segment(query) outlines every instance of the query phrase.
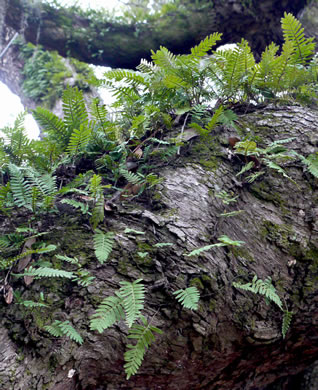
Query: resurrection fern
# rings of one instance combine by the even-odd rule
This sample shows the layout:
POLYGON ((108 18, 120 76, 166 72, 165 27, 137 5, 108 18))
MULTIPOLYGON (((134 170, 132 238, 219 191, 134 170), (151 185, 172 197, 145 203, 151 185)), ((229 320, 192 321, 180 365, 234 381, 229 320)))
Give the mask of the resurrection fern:
POLYGON ((123 300, 123 305, 126 317, 125 320, 128 327, 131 327, 136 320, 140 317, 141 311, 144 307, 143 302, 144 304, 144 295, 145 289, 143 284, 141 283, 142 279, 137 279, 132 283, 124 281, 120 282, 121 286, 122 286, 119 291, 120 296, 123 300))
POLYGON ((94 248, 95 254, 99 262, 102 264, 107 260, 112 250, 112 249, 114 242, 114 235, 112 232, 104 233, 98 229, 96 229, 95 232, 93 239, 94 243, 94 248))
POLYGON ((292 318, 293 314, 294 313, 287 310, 283 310, 284 316, 283 314, 282 331, 283 338, 285 338, 291 323, 292 318))
POLYGON ((22 173, 20 168, 13 164, 9 164, 8 168, 10 173, 10 188, 12 192, 15 204, 19 207, 31 208, 31 202, 32 196, 31 191, 31 187, 28 181, 24 177, 22 173))
POLYGON ((306 165, 307 169, 314 177, 318 178, 318 153, 316 152, 315 154, 311 154, 305 158, 301 157, 302 162, 306 165))
POLYGON ((73 199, 63 199, 62 198, 61 203, 67 204, 77 209, 80 209, 81 213, 85 215, 86 214, 88 213, 89 205, 82 202, 77 201, 73 199))
POLYGON ((275 287, 273 285, 270 277, 267 277, 264 281, 260 279, 259 280, 256 274, 253 278, 252 282, 249 282, 245 284, 242 284, 237 282, 233 282, 233 286, 235 287, 243 290, 252 292, 256 294, 264 295, 268 300, 272 301, 283 311, 282 304, 280 297, 277 295, 275 287))
POLYGON ((44 267, 34 268, 30 266, 23 274, 14 274, 17 276, 32 276, 38 278, 46 277, 50 278, 55 277, 72 279, 75 276, 73 272, 57 269, 46 267, 44 267))
POLYGON ((70 155, 75 156, 81 152, 83 152, 88 144, 90 140, 92 130, 88 126, 84 124, 80 124, 79 129, 73 129, 71 136, 70 134, 69 142, 67 147, 67 151, 70 155))
POLYGON ((131 376, 136 374, 143 361, 145 353, 150 345, 155 339, 154 333, 162 334, 161 330, 151 325, 151 321, 149 324, 145 317, 141 316, 142 325, 134 324, 131 328, 127 337, 131 339, 135 340, 135 344, 128 344, 127 349, 124 355, 125 363, 124 367, 128 380, 131 376))
POLYGON ((96 313, 91 316, 90 323, 90 330, 97 330, 100 334, 106 329, 112 326, 115 322, 119 321, 124 318, 123 299, 117 291, 115 296, 111 296, 104 299, 101 303, 96 310, 96 313))
POLYGON ((104 198, 102 195, 96 202, 94 206, 92 211, 92 215, 90 219, 93 229, 96 229, 97 225, 104 220, 104 209, 105 203, 104 198))
POLYGON ((51 325, 47 325, 43 328, 49 333, 55 337, 59 337, 66 336, 72 340, 76 342, 81 345, 83 343, 83 339, 79 333, 74 329, 70 322, 71 321, 64 321, 64 322, 57 320, 55 320, 51 325))
POLYGON ((305 38, 304 32, 304 28, 302 28, 301 23, 291 14, 287 14, 285 11, 282 21, 282 26, 283 34, 285 41, 289 41, 292 43, 294 50, 292 57, 293 61, 298 64, 306 65, 312 57, 314 53, 315 45, 313 42, 314 38, 305 38))
POLYGON ((193 310, 197 310, 198 308, 198 302, 200 298, 200 296, 199 292, 197 288, 193 286, 194 287, 189 287, 185 289, 181 289, 174 292, 173 293, 176 297, 176 298, 181 304, 184 308, 187 308, 193 310))

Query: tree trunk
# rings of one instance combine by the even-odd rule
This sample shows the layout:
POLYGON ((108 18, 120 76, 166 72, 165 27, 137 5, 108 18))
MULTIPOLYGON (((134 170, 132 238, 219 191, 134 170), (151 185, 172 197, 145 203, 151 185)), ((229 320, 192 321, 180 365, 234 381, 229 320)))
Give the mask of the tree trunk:
MULTIPOLYGON (((226 141, 231 134, 224 128, 219 128, 212 142, 192 141, 182 149, 182 156, 159 170, 165 180, 156 190, 132 201, 120 203, 104 221, 104 229, 116 233, 116 245, 106 265, 95 264, 91 234, 82 218, 59 205, 61 212, 59 216, 50 215, 39 227, 40 231, 49 231, 50 243, 59 245, 58 253, 84 259, 97 280, 86 289, 64 282, 35 282, 23 291, 22 299, 30 299, 37 291, 44 291, 51 308, 23 313, 21 307, 10 305, 1 308, 0 376, 2 389, 99 390, 137 389, 142 390, 192 390, 196 389, 221 390, 262 389, 282 377, 296 374, 308 367, 318 357, 318 342, 316 328, 318 321, 317 281, 318 269, 317 180, 296 163, 287 163, 284 170, 297 184, 268 169, 265 174, 252 184, 242 183, 236 175, 241 167, 240 161, 229 157, 226 141), (102 298, 111 295, 121 280, 131 280, 143 278, 147 291, 144 314, 153 324, 164 331, 149 349, 138 374, 126 381, 123 368, 123 355, 126 342, 127 329, 123 322, 101 334, 88 332, 88 319, 102 298), (282 313, 274 304, 266 305, 264 297, 233 288, 232 281, 249 282, 255 274, 263 280, 270 275, 278 292, 294 316, 285 340, 281 337, 282 313), (67 339, 49 339, 40 329, 48 319, 70 319, 86 340, 80 348, 67 339), (196 312, 180 308, 171 292, 192 285, 197 286, 201 295, 199 308, 196 312), (245 241, 242 247, 229 246, 213 248, 195 257, 187 257, 183 255, 196 248, 215 243, 224 234, 234 240, 245 241), (216 195, 223 190, 238 196, 237 203, 226 207, 216 195), (125 227, 145 232, 145 235, 124 234, 125 227), (243 210, 234 217, 221 217, 222 212, 243 210), (173 246, 161 248, 152 246, 158 242, 172 242, 173 246), (148 252, 147 258, 138 257, 137 251, 148 252)), ((317 150, 317 111, 297 106, 284 107, 268 106, 238 116, 244 133, 259 136, 261 147, 270 141, 294 137, 289 143, 292 149, 306 156, 317 150)), ((4 231, 12 230, 28 217, 20 215, 10 221, 0 216, 4 231)))

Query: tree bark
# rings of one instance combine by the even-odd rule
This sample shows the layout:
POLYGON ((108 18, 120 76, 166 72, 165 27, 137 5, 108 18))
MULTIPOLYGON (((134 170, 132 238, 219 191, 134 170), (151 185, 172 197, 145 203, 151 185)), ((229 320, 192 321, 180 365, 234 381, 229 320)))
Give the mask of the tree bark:
MULTIPOLYGON (((91 233, 81 218, 64 208, 58 216, 49 216, 38 228, 49 233, 51 244, 59 243, 59 253, 84 259, 97 280, 86 289, 70 283, 37 282, 21 291, 23 299, 30 299, 37 291, 43 291, 50 303, 50 308, 40 312, 36 310, 23 314, 16 305, 1 306, 1 344, 0 376, 2 389, 99 390, 137 389, 142 390, 193 390, 197 389, 218 390, 263 390, 277 379, 300 372, 310 365, 318 357, 318 342, 316 328, 318 321, 317 278, 318 267, 317 180, 296 163, 286 163, 285 170, 298 185, 269 170, 253 184, 242 183, 236 175, 241 167, 240 162, 231 158, 225 141, 231 134, 226 128, 220 128, 213 134, 215 142, 207 149, 208 143, 199 140, 185 146, 180 157, 159 171, 165 180, 155 191, 134 201, 121 203, 105 220, 103 229, 116 233, 116 245, 107 264, 97 264, 93 254, 91 233), (88 332, 88 319, 102 298, 111 295, 121 280, 132 280, 142 278, 147 288, 144 314, 164 332, 150 348, 138 374, 126 382, 123 370, 123 356, 128 328, 122 323, 100 334, 88 332), (262 297, 232 287, 232 281, 250 281, 255 273, 262 280, 270 276, 280 295, 294 314, 286 339, 281 337, 282 314, 273 304, 267 305, 262 297), (66 339, 49 339, 40 328, 49 319, 70 319, 86 340, 80 348, 66 339), (199 310, 194 312, 180 308, 171 292, 190 285, 197 286, 201 294, 199 310), (215 242, 223 234, 246 243, 241 247, 221 247, 204 252, 199 257, 185 257, 184 253, 215 242), (216 194, 223 190, 238 196, 237 204, 225 207, 216 194), (242 210, 237 216, 228 218, 219 216, 225 211, 242 210), (126 227, 145 232, 144 236, 123 233, 126 227), (152 246, 158 242, 172 242, 173 246, 159 249, 152 246), (148 251, 150 256, 143 260, 137 255, 137 251, 148 251), (70 370, 75 370, 75 375, 69 379, 70 370)), ((294 137, 289 144, 292 149, 306 156, 318 150, 317 111, 297 106, 284 107, 269 106, 238 117, 244 133, 260 137, 260 147, 273 140, 294 137)), ((4 231, 10 231, 28 217, 21 215, 9 221, 0 216, 4 231)))

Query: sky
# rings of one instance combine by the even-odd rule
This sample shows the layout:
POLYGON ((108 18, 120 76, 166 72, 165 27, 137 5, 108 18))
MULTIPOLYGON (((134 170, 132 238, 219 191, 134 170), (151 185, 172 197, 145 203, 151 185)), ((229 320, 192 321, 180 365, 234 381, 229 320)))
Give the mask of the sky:
MULTIPOLYGON (((7 104, 0 104, 0 129, 6 126, 11 126, 19 113, 25 110, 18 96, 14 95, 8 88, 7 86, 0 82, 0 101, 7 104)), ((110 9, 116 7, 120 4, 118 0, 60 0, 60 3, 67 5, 71 5, 75 2, 80 5, 84 7, 98 8, 102 7, 110 9)), ((39 131, 36 123, 31 115, 27 115, 25 125, 29 137, 34 139, 38 137, 39 131)), ((103 72, 100 66, 99 67, 97 76, 100 78, 103 72)))

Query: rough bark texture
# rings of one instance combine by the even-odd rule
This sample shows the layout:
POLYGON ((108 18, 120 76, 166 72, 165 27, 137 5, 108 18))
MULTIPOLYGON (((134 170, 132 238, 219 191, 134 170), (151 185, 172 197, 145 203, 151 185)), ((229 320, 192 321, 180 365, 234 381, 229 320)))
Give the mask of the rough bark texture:
MULTIPOLYGON (((159 189, 138 201, 121 204, 115 212, 105 220, 105 230, 116 232, 116 246, 108 263, 102 266, 97 264, 93 254, 91 234, 80 217, 64 207, 60 216, 51 216, 42 222, 39 229, 49 231, 51 243, 59 244, 58 252, 84 259, 96 277, 95 283, 87 289, 59 282, 35 283, 23 291, 24 300, 39 290, 43 290, 51 305, 47 311, 25 312, 13 305, 1 308, 0 377, 1 389, 100 390, 132 389, 137 390, 191 390, 198 389, 219 390, 264 389, 279 378, 298 374, 318 358, 317 324, 318 320, 317 279, 318 267, 317 180, 295 163, 286 166, 286 170, 299 186, 278 175, 269 171, 253 184, 241 184, 235 175, 240 169, 240 162, 228 157, 228 150, 221 141, 231 135, 222 127, 212 147, 199 140, 184 148, 183 156, 160 171, 165 180, 159 189), (148 318, 154 316, 153 323, 164 331, 147 353, 139 374, 126 381, 123 370, 123 357, 126 329, 124 323, 100 334, 88 332, 88 318, 102 297, 110 295, 119 285, 119 280, 132 280, 142 277, 148 290, 145 311, 148 318), (237 290, 232 287, 233 280, 251 280, 254 273, 263 279, 270 275, 277 289, 295 315, 285 340, 281 336, 282 313, 273 305, 266 305, 262 297, 237 290), (51 340, 39 329, 49 319, 70 319, 86 339, 81 348, 67 340, 51 340), (173 298, 172 291, 195 284, 201 291, 200 307, 197 312, 182 310, 173 298), (205 252, 199 257, 184 257, 185 252, 214 242, 223 234, 246 243, 243 247, 225 247, 205 252), (242 214, 229 218, 219 217, 225 208, 215 194, 223 189, 239 195, 238 202, 226 210, 243 210, 242 214), (126 227, 147 232, 145 237, 123 234, 126 227), (157 249, 152 246, 155 242, 174 242, 173 247, 157 249), (148 251, 150 256, 141 260, 136 251, 148 251), (67 378, 70 369, 77 370, 72 378, 67 378)), ((318 112, 298 106, 286 107, 270 106, 238 117, 245 132, 259 136, 262 143, 294 136, 289 146, 304 155, 315 152, 318 144, 318 112)), ((20 223, 25 216, 17 217, 12 220, 0 218, 4 231, 20 223)))

